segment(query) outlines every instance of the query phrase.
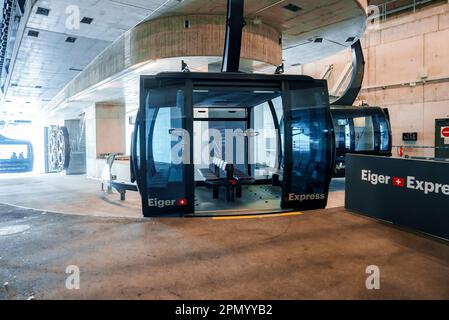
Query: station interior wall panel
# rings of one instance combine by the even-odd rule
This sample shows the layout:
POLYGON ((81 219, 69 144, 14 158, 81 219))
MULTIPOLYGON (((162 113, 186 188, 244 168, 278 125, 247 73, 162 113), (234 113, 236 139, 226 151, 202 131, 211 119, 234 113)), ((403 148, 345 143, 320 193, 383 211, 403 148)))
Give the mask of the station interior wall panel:
MULTIPOLYGON (((365 78, 362 89, 356 104, 367 103, 371 106, 388 107, 391 119, 394 146, 428 146, 433 147, 435 143, 435 119, 449 118, 449 64, 447 58, 449 46, 449 4, 439 4, 434 6, 427 7, 415 13, 408 13, 393 17, 373 28, 368 28, 362 40, 366 63, 365 70, 365 78), (403 132, 418 132, 418 142, 402 142, 402 136, 403 132)), ((332 89, 351 60, 351 50, 347 50, 333 57, 299 67, 300 74, 305 74, 320 78, 327 65, 333 65, 333 71, 329 79, 329 88, 332 89)), ((406 150, 407 154, 415 156, 434 156, 434 149, 411 148, 406 150)))

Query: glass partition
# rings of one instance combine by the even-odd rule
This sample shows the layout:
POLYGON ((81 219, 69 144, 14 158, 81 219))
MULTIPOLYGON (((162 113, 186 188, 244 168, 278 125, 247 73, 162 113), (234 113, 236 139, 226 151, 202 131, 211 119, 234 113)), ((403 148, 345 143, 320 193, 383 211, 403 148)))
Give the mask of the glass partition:
POLYGON ((373 120, 371 116, 360 116, 352 118, 352 120, 354 127, 354 136, 355 146, 354 150, 357 151, 374 150, 375 146, 373 120))
POLYGON ((351 150, 351 130, 350 121, 347 119, 342 119, 338 118, 334 123, 334 127, 336 139, 336 149, 342 151, 347 151, 351 150))
MULTIPOLYGON (((209 148, 208 152, 211 157, 215 156, 233 165, 235 170, 246 173, 253 177, 264 174, 264 178, 271 177, 276 164, 277 143, 274 128, 273 118, 267 101, 280 96, 279 88, 272 88, 258 87, 256 83, 247 83, 241 86, 195 86, 193 94, 195 141, 203 147, 194 146, 195 158, 199 157, 199 153, 204 154, 204 147, 209 148)), ((206 169, 212 160, 211 158, 206 164, 203 156, 200 163, 195 162, 196 169, 206 169)), ((197 180, 201 178, 196 170, 195 175, 197 180)))
POLYGON ((233 164, 234 169, 244 172, 248 172, 247 141, 245 134, 247 127, 247 121, 232 120, 234 121, 209 121, 209 129, 216 133, 211 136, 210 144, 211 148, 210 153, 211 157, 217 157, 224 160, 228 163, 233 164))
POLYGON ((386 152, 391 151, 392 145, 391 147, 391 142, 390 125, 388 119, 384 116, 378 115, 377 117, 377 121, 379 124, 380 146, 379 144, 380 151, 382 151, 386 152))
POLYGON ((278 158, 280 150, 280 141, 278 141, 278 130, 276 127, 274 120, 273 115, 268 102, 267 102, 255 107, 252 111, 252 123, 254 134, 251 138, 251 145, 253 149, 251 152, 253 156, 254 170, 254 177, 257 179, 261 178, 270 180, 274 173, 278 173, 278 158))

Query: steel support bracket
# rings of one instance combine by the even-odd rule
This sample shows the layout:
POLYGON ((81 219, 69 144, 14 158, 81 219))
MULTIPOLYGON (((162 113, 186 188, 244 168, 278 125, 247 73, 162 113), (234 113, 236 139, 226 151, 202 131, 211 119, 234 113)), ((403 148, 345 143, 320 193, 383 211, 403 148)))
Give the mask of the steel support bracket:
POLYGON ((365 69, 365 62, 363 52, 360 39, 351 46, 352 50, 352 64, 353 68, 352 77, 349 85, 347 89, 341 97, 331 104, 333 105, 337 105, 352 106, 354 103, 361 90, 362 85, 364 77, 365 69))
POLYGON ((241 51, 242 35, 246 22, 244 18, 244 0, 227 0, 227 15, 226 32, 222 68, 222 72, 239 72, 241 51))

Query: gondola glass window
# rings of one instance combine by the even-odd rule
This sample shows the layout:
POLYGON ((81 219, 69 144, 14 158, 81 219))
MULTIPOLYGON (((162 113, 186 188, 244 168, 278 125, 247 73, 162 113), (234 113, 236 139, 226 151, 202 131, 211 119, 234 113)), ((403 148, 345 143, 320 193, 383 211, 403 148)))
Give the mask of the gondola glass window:
POLYGON ((334 141, 328 125, 331 122, 328 110, 328 97, 325 91, 321 88, 296 88, 292 87, 289 91, 288 101, 291 106, 291 134, 293 146, 292 149, 291 190, 294 194, 305 195, 311 195, 324 203, 327 203, 328 188, 330 180, 328 168, 328 164, 333 161, 334 153, 333 154, 334 141))
POLYGON ((379 124, 380 145, 380 151, 383 151, 387 152, 391 150, 391 144, 390 139, 391 141, 390 130, 390 125, 388 120, 387 117, 381 116, 382 115, 377 115, 377 120, 379 124))
POLYGON ((185 182, 184 157, 187 156, 187 164, 189 160, 188 150, 185 150, 184 142, 188 143, 188 137, 183 136, 184 110, 184 90, 176 85, 172 85, 163 88, 151 89, 146 96, 146 137, 153 137, 153 139, 147 140, 147 148, 146 153, 148 157, 146 164, 147 173, 146 178, 148 197, 154 201, 154 205, 159 206, 165 205, 158 202, 158 199, 177 199, 180 203, 187 198, 185 182))
POLYGON ((337 150, 348 151, 351 149, 351 130, 350 126, 349 121, 348 119, 337 119, 335 125, 335 129, 334 127, 336 138, 336 142, 337 150))
POLYGON ((256 178, 260 177, 271 178, 273 174, 278 169, 278 159, 280 144, 278 141, 278 131, 276 128, 272 113, 270 109, 269 103, 263 103, 253 109, 252 115, 254 120, 254 133, 252 137, 253 140, 251 144, 254 149, 252 153, 255 165, 255 176, 256 178))
POLYGON ((365 117, 357 117, 353 118, 354 123, 355 139, 355 151, 372 150, 374 149, 374 132, 373 121, 371 116, 367 116, 365 117))
POLYGON ((26 145, 3 145, 0 150, 0 159, 3 160, 16 160, 21 159, 23 160, 28 158, 28 149, 26 145))
POLYGON ((347 153, 365 154, 383 156, 391 156, 392 141, 390 124, 387 110, 376 107, 334 107, 331 110, 336 138, 337 150, 336 168, 334 173, 336 177, 344 177, 345 173, 345 157, 347 153))
POLYGON ((389 154, 391 151, 391 130, 388 116, 383 109, 375 107, 361 107, 357 108, 341 107, 336 107, 331 110, 334 123, 337 146, 337 151, 342 152, 370 153, 373 154, 389 154))

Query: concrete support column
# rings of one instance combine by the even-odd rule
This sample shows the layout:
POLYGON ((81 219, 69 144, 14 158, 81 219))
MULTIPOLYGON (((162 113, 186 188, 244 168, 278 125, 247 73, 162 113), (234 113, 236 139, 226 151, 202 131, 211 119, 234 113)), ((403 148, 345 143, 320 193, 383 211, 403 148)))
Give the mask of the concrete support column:
POLYGON ((90 178, 100 178, 105 162, 104 155, 112 153, 126 154, 126 109, 125 104, 114 102, 100 102, 90 107, 86 114, 86 153, 87 175, 90 178))

